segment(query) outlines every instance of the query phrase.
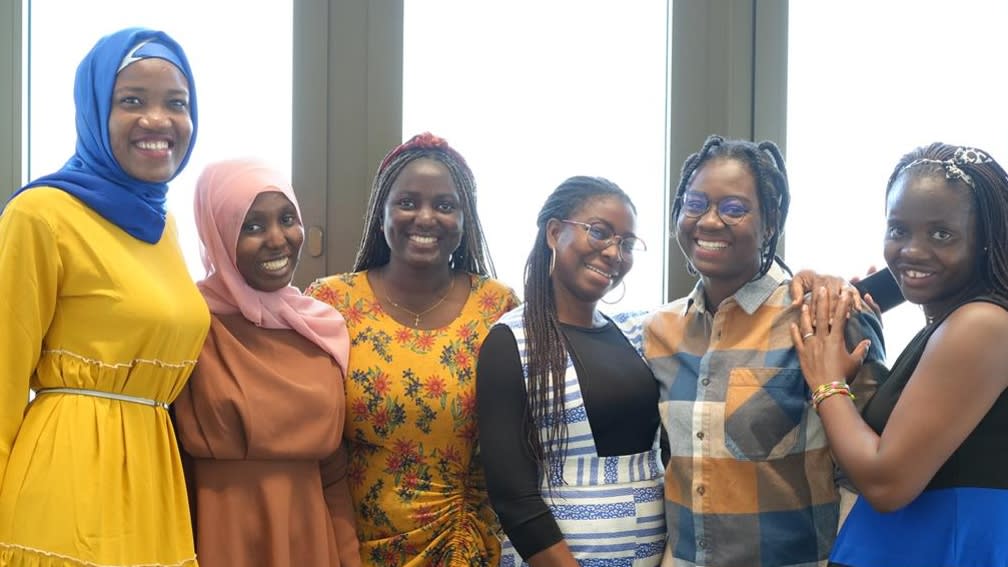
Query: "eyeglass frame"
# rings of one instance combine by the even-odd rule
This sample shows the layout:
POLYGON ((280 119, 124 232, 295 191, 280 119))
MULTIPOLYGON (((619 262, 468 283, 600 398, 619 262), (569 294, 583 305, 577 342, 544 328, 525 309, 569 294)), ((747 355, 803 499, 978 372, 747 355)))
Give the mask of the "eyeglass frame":
POLYGON ((724 224, 728 226, 734 226, 740 224, 753 210, 741 197, 733 196, 729 196, 719 200, 715 204, 705 193, 697 191, 686 191, 678 197, 680 204, 680 213, 687 218, 697 220, 701 219, 708 214, 713 206, 718 219, 724 224), (693 195, 701 195, 706 200, 707 204, 703 211, 698 214, 691 214, 687 212, 686 205, 686 197, 688 194, 693 195), (730 201, 738 202, 745 210, 743 214, 737 218, 729 217, 727 219, 722 215, 721 204, 730 201))
POLYGON ((617 250, 621 260, 625 254, 632 257, 634 252, 646 252, 647 248, 646 243, 639 237, 635 235, 626 236, 617 234, 605 222, 595 222, 591 223, 566 219, 556 219, 563 223, 579 226, 585 230, 586 239, 591 247, 600 253, 614 244, 617 244, 617 250), (612 234, 609 238, 604 240, 591 236, 591 230, 596 227, 601 227, 612 234), (631 238, 635 244, 632 248, 628 250, 624 249, 623 244, 631 238), (600 247, 592 243, 597 242, 604 245, 600 247), (635 248, 638 243, 641 248, 635 248))

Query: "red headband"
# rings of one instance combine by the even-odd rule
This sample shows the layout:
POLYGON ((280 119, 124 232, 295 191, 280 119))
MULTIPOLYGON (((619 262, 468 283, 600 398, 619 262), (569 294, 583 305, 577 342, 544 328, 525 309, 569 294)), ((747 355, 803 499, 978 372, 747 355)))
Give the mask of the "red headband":
POLYGON ((402 154, 411 150, 426 149, 432 149, 439 150, 458 162, 460 166, 469 171, 467 163, 461 155, 448 144, 446 140, 429 132, 424 132, 415 136, 391 150, 384 158, 379 167, 379 173, 385 170, 389 163, 402 154))

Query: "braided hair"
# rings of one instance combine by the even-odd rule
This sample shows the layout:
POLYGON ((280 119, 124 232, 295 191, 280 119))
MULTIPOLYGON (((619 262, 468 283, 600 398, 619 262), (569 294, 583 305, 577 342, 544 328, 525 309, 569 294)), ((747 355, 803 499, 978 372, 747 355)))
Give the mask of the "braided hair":
POLYGON ((425 131, 413 137, 389 152, 381 162, 373 182, 366 213, 362 238, 352 271, 359 272, 384 265, 389 262, 391 252, 382 232, 385 205, 394 183, 404 168, 410 163, 418 159, 433 159, 446 167, 459 193, 463 218, 463 234, 459 245, 451 255, 450 266, 452 270, 459 270, 483 276, 496 276, 476 207, 476 186, 473 174, 463 157, 443 139, 425 131))
POLYGON ((568 357, 566 344, 560 329, 551 271, 554 253, 547 240, 547 225, 551 219, 567 219, 576 214, 589 202, 601 198, 614 197, 622 200, 636 213, 636 209, 627 194, 613 182, 599 177, 575 176, 564 181, 548 196, 537 217, 538 231, 526 263, 524 292, 525 304, 523 316, 527 357, 528 401, 526 407, 526 424, 531 423, 532 428, 524 432, 530 454, 536 460, 550 487, 562 480, 561 472, 567 449, 567 432, 564 408, 565 381, 568 357), (546 440, 540 438, 539 427, 545 425, 547 431, 546 440), (547 458, 547 449, 551 450, 551 457, 547 458))
MULTIPOLYGON (((763 226, 773 229, 771 236, 764 241, 760 254, 760 267, 752 280, 758 279, 767 273, 775 261, 790 272, 780 257, 776 255, 777 245, 783 231, 790 204, 790 195, 785 163, 779 148, 772 141, 753 142, 746 140, 727 140, 717 135, 710 135, 699 151, 689 156, 684 162, 672 209, 673 226, 683 206, 683 197, 695 173, 706 163, 715 159, 732 159, 744 164, 754 177, 763 226)), ((690 273, 697 274, 691 263, 688 267, 690 273)))
POLYGON ((978 260, 979 285, 988 293, 1008 301, 1008 174, 986 151, 973 148, 966 148, 937 142, 913 150, 902 157, 890 176, 886 189, 887 196, 897 180, 903 175, 922 176, 939 176, 948 181, 949 185, 958 185, 970 192, 976 220, 976 245, 975 256, 978 260))

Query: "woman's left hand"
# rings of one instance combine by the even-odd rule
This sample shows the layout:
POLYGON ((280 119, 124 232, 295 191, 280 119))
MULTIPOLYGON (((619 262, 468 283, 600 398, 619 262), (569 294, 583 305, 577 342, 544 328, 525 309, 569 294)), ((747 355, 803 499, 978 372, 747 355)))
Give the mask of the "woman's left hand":
POLYGON ((820 287, 814 294, 814 308, 804 303, 799 322, 791 324, 791 335, 798 354, 803 374, 810 389, 814 390, 822 384, 841 380, 848 381, 855 376, 868 352, 870 340, 862 340, 852 351, 848 352, 845 341, 845 328, 848 314, 851 308, 851 298, 849 294, 842 294, 832 302, 826 287, 820 287))

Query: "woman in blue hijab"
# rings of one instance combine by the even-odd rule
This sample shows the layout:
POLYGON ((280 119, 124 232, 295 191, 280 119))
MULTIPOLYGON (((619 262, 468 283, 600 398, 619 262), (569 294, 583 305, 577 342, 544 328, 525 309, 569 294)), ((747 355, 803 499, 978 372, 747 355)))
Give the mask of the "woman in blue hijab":
POLYGON ((194 81, 186 56, 177 43, 162 32, 131 27, 102 38, 79 64, 75 84, 77 142, 75 154, 60 170, 29 183, 9 201, 0 216, 0 422, 0 562, 1 566, 196 565, 181 462, 167 409, 188 378, 209 326, 208 309, 189 276, 178 245, 174 220, 165 208, 167 184, 185 166, 192 149, 197 121, 194 81), (29 388, 37 395, 28 404, 29 388))

